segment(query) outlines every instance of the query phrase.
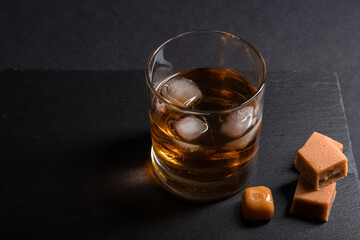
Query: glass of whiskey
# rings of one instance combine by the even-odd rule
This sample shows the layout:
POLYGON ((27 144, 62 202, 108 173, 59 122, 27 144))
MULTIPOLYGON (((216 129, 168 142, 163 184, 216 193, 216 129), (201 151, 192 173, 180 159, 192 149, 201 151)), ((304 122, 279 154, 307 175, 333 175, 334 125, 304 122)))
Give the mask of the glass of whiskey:
POLYGON ((218 200, 233 195, 242 189, 249 181, 254 174, 259 146, 261 124, 262 124, 266 71, 265 62, 260 54, 253 46, 243 39, 229 33, 218 31, 191 31, 176 36, 168 40, 161 45, 152 53, 147 62, 145 75, 149 90, 149 113, 152 141, 151 157, 154 176, 158 183, 168 191, 183 198, 196 201, 207 201, 218 200))

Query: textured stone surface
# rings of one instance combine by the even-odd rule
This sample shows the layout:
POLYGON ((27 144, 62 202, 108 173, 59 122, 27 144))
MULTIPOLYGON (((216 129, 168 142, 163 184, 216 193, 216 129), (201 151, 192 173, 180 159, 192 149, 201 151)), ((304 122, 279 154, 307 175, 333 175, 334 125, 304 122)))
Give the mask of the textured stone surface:
POLYGON ((272 190, 275 206, 275 213, 272 221, 255 225, 241 220, 240 209, 241 193, 220 202, 202 205, 185 202, 169 195, 154 184, 147 168, 150 145, 146 87, 143 71, 4 71, 0 72, 0 158, 1 180, 0 209, 0 222, 3 239, 19 238, 80 239, 285 239, 360 239, 360 194, 358 177, 349 139, 337 76, 332 74, 317 72, 287 72, 269 73, 265 97, 265 107, 257 174, 249 186, 265 185, 272 190), (313 131, 318 131, 344 144, 344 152, 349 162, 348 177, 337 181, 337 193, 329 221, 325 224, 290 215, 291 202, 295 190, 298 173, 293 166, 296 151, 304 144, 313 131))

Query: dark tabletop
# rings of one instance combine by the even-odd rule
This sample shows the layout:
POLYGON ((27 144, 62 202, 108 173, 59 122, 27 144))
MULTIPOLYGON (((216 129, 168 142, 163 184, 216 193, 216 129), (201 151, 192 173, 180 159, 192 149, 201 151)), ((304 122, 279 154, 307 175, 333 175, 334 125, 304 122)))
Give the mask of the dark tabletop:
POLYGON ((2 115, 0 122, 0 190, 0 231, 2 239, 191 239, 352 239, 360 239, 360 187, 346 124, 337 75, 323 72, 269 72, 260 145, 256 174, 248 186, 266 185, 272 190, 275 208, 274 216, 270 222, 251 223, 243 220, 240 214, 240 200, 242 192, 218 202, 206 204, 193 204, 174 197, 157 186, 150 173, 150 139, 146 87, 143 83, 144 70, 118 71, 0 70, 0 107, 2 115), (343 151, 348 158, 348 176, 336 182, 336 197, 327 223, 314 221, 290 214, 290 208, 299 173, 293 166, 295 154, 314 130, 325 134, 345 144, 343 151))

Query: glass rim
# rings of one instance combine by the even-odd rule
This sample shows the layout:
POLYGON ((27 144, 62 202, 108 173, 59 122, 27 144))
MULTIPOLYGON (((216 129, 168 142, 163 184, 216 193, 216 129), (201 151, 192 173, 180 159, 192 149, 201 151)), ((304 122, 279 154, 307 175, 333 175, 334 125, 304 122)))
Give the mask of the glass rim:
POLYGON ((248 105, 258 96, 260 92, 262 92, 265 87, 267 71, 266 73, 266 67, 265 60, 257 49, 247 41, 233 34, 228 33, 223 31, 215 30, 195 30, 193 31, 189 31, 178 34, 170 38, 153 50, 148 59, 146 65, 145 72, 145 76, 147 84, 152 93, 158 98, 164 102, 171 107, 177 110, 181 110, 183 112, 189 112, 193 114, 209 115, 212 114, 219 114, 232 112, 240 109, 248 105), (235 38, 251 48, 259 58, 261 63, 262 63, 263 73, 261 84, 253 96, 246 101, 242 103, 227 109, 217 110, 204 110, 192 109, 180 106, 172 103, 167 99, 159 94, 153 86, 150 81, 149 72, 150 63, 153 58, 165 45, 174 40, 187 35, 197 34, 198 33, 212 33, 221 34, 235 38))

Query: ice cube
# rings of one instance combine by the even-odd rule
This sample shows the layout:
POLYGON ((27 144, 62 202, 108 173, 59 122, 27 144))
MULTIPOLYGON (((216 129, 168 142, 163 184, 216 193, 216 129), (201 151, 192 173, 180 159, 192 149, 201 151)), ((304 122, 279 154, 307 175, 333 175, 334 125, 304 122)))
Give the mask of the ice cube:
POLYGON ((184 107, 188 107, 194 104, 200 100, 201 100, 202 96, 202 94, 198 86, 190 79, 185 78, 181 77, 176 77, 172 79, 165 83, 161 90, 161 94, 167 99, 171 102, 177 105, 184 107))
POLYGON ((254 107, 254 115, 258 117, 261 117, 262 115, 262 111, 261 107, 262 109, 262 104, 257 101, 254 101, 253 105, 254 107))
POLYGON ((236 140, 226 144, 227 147, 235 148, 238 149, 245 148, 254 138, 258 132, 259 129, 261 124, 261 119, 258 119, 255 125, 247 134, 240 138, 236 140))
POLYGON ((164 111, 164 110, 166 106, 166 105, 163 101, 159 100, 156 100, 155 106, 157 111, 160 112, 164 111))
POLYGON ((181 151, 190 152, 196 152, 201 150, 201 146, 199 145, 192 144, 188 143, 175 139, 173 139, 174 143, 175 143, 176 147, 181 149, 181 151))
POLYGON ((259 105, 255 99, 253 103, 254 109, 254 113, 257 117, 257 114, 259 110, 259 105))
POLYGON ((192 116, 186 116, 175 123, 175 129, 177 132, 179 136, 188 141, 191 141, 196 139, 202 135, 202 134, 208 130, 208 126, 206 122, 199 119, 199 118, 192 116))
POLYGON ((220 131, 227 136, 233 138, 242 136, 253 124, 255 122, 254 109, 252 106, 247 106, 237 111, 232 113, 226 117, 225 121, 222 125, 220 131))

